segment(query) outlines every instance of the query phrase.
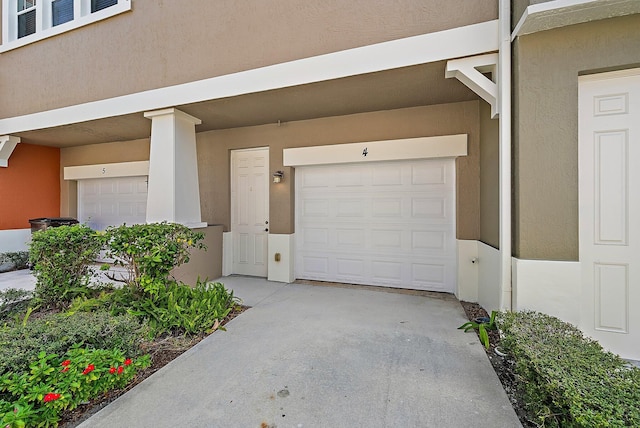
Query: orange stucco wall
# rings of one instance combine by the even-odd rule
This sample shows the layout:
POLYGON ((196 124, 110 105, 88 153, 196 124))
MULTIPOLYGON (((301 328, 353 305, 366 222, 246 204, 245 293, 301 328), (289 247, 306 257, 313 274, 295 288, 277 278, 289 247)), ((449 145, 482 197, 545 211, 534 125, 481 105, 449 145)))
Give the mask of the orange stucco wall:
POLYGON ((20 143, 16 147, 8 162, 8 167, 0 169, 0 230, 30 228, 29 219, 40 217, 59 217, 60 213, 60 149, 20 143))

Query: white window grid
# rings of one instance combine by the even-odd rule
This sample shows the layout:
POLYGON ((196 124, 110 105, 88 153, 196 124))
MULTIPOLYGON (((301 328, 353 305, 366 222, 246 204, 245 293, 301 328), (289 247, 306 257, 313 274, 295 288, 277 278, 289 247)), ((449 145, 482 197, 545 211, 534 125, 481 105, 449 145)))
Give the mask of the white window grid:
POLYGON ((91 13, 91 0, 73 0, 74 16, 72 20, 56 26, 53 25, 52 6, 53 0, 2 0, 2 45, 0 45, 0 53, 10 50, 98 21, 131 10, 131 0, 118 0, 116 5, 91 13), (18 38, 18 15, 36 9, 36 28, 34 34, 18 38), (24 9, 19 10, 20 6, 24 9))

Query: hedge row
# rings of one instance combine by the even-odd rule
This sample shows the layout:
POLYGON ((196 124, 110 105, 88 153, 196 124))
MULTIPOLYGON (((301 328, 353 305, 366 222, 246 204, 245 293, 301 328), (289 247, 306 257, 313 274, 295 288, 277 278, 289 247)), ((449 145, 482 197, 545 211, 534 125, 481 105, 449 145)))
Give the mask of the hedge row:
POLYGON ((548 427, 640 427, 640 370, 613 354, 604 350, 597 342, 583 337, 581 331, 571 325, 551 316, 535 312, 513 312, 499 314, 498 325, 504 336, 499 345, 514 358, 524 400, 530 413, 536 416, 540 425, 548 427))

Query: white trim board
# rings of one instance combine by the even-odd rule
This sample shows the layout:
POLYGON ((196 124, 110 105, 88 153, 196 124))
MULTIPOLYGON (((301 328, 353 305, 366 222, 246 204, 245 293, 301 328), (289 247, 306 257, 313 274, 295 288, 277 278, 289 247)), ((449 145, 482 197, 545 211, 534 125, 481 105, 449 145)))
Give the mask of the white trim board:
POLYGON ((499 46, 498 19, 475 24, 366 46, 283 63, 187 83, 25 115, 0 119, 0 135, 47 128, 194 103, 301 85, 450 59, 497 51, 499 46))
POLYGON ((79 180, 84 179, 107 178, 138 176, 145 176, 149 174, 149 161, 138 161, 136 162, 131 162, 100 164, 64 167, 64 180, 79 180))
POLYGON ((307 147, 283 149, 283 166, 301 166, 384 161, 467 156, 467 134, 454 135, 378 141, 307 147))

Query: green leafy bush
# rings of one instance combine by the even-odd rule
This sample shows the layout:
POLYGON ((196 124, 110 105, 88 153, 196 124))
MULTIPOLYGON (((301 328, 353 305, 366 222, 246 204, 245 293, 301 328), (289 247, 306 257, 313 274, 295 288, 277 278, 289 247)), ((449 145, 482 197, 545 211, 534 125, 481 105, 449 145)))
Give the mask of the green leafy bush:
POLYGON ((0 322, 20 313, 24 313, 28 306, 33 295, 32 291, 11 288, 4 290, 0 290, 0 322))
POLYGON ((41 351, 25 371, 11 371, 0 376, 0 416, 3 426, 14 427, 57 426, 62 410, 73 410, 81 403, 110 390, 123 387, 130 382, 138 371, 150 366, 150 359, 147 355, 139 358, 128 358, 118 349, 86 349, 76 346, 66 352, 63 357, 41 351))
POLYGON ((154 280, 143 278, 142 286, 145 293, 145 297, 132 302, 130 313, 145 318, 154 336, 169 331, 176 333, 195 334, 214 331, 220 322, 230 313, 236 301, 232 291, 227 290, 222 283, 208 283, 199 281, 194 288, 175 282, 166 283, 160 280, 154 280))
POLYGON ((106 232, 108 247, 107 256, 115 258, 116 264, 126 267, 129 272, 129 277, 124 279, 125 282, 139 284, 140 278, 145 276, 152 279, 168 279, 171 270, 190 260, 190 249, 202 249, 206 248, 201 242, 205 236, 201 233, 197 233, 183 225, 163 222, 151 224, 126 225, 108 228, 106 232))
POLYGON ((63 226, 39 231, 33 234, 30 250, 30 261, 33 265, 36 281, 35 298, 41 304, 48 307, 50 306, 61 307, 77 296, 89 293, 88 286, 93 273, 89 266, 95 261, 104 241, 100 234, 96 233, 86 226, 78 224, 71 226, 63 226))
POLYGON ((617 356, 604 350, 596 341, 585 338, 577 328, 554 317, 535 312, 500 313, 497 323, 504 336, 499 345, 514 358, 524 400, 531 414, 536 416, 541 426, 551 427, 640 427, 640 369, 633 367, 617 356))
POLYGON ((471 330, 478 330, 479 339, 486 349, 489 349, 490 345, 488 331, 496 330, 495 318, 498 312, 493 310, 487 322, 483 322, 469 321, 457 328, 459 329, 463 329, 465 333, 471 330))
POLYGON ((28 268, 29 260, 29 252, 25 251, 20 251, 16 252, 12 252, 0 253, 0 264, 7 262, 13 264, 15 269, 19 270, 28 268))
POLYGON ((148 333, 138 319, 130 315, 113 316, 104 310, 95 312, 77 313, 71 316, 61 313, 44 316, 38 319, 33 319, 24 324, 20 321, 0 327, 0 374, 11 371, 22 371, 27 369, 29 362, 34 360, 41 351, 51 354, 62 355, 74 345, 80 345, 91 348, 102 349, 118 349, 129 355, 135 356, 140 353, 140 345, 148 333))

